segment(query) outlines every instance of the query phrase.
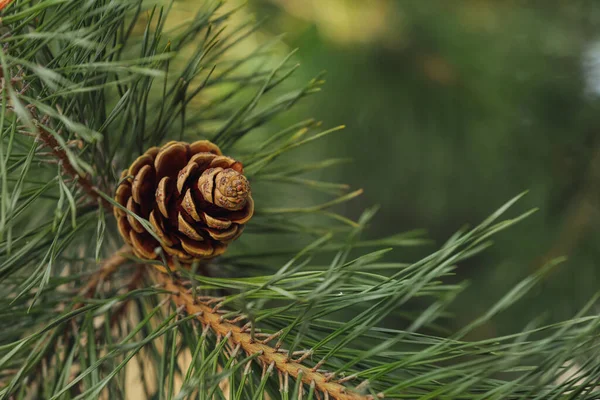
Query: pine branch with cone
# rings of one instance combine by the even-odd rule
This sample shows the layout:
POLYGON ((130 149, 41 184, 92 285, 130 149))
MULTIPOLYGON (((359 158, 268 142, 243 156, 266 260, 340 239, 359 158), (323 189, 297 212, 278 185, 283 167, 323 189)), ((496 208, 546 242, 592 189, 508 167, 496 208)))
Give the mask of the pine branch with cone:
POLYGON ((320 181, 314 174, 340 164, 338 159, 307 161, 293 155, 294 149, 305 148, 340 129, 322 130, 320 122, 309 119, 288 125, 277 118, 303 99, 319 91, 324 81, 320 76, 293 90, 282 85, 297 70, 291 55, 275 62, 269 42, 240 50, 239 44, 258 42, 260 26, 225 1, 208 1, 190 18, 188 3, 152 4, 145 2, 17 0, 0 2, 0 304, 0 399, 34 398, 47 399, 122 398, 301 399, 450 398, 457 399, 592 398, 600 374, 593 356, 599 325, 591 310, 596 299, 571 320, 545 327, 531 327, 513 335, 478 341, 468 341, 468 335, 524 296, 559 260, 554 260, 525 279, 481 317, 452 334, 439 326, 464 284, 442 284, 458 264, 486 249, 489 237, 519 222, 531 212, 501 220, 520 195, 471 230, 460 230, 435 252, 409 264, 384 260, 390 246, 400 248, 426 243, 417 231, 364 241, 360 236, 377 211, 369 208, 356 221, 336 212, 337 207, 361 194, 342 184, 320 181), (565 379, 564 371, 577 364, 577 377, 565 379), (314 190, 327 197, 322 202, 307 193, 314 190))

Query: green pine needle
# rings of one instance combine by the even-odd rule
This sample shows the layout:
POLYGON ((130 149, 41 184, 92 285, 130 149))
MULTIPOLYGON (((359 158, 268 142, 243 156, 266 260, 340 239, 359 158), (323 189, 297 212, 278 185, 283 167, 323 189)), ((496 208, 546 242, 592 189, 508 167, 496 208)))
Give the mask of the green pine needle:
MULTIPOLYGON (((368 208, 357 221, 341 215, 339 206, 363 193, 339 183, 322 181, 318 173, 349 161, 338 159, 298 162, 293 152, 344 128, 324 129, 312 118, 282 127, 276 118, 324 85, 320 75, 299 88, 289 89, 287 82, 297 68, 293 54, 278 57, 272 41, 244 51, 240 50, 262 26, 254 21, 236 23, 244 8, 232 9, 224 1, 209 1, 183 22, 173 15, 191 4, 177 2, 115 1, 14 0, 0 14, 0 59, 2 75, 0 124, 0 399, 26 398, 63 399, 113 398, 206 399, 319 398, 320 382, 302 382, 303 375, 282 374, 276 365, 261 361, 261 352, 246 354, 240 343, 215 334, 198 316, 173 307, 167 291, 147 278, 153 264, 127 255, 106 282, 94 282, 104 259, 109 259, 121 245, 115 222, 101 204, 121 207, 112 199, 120 171, 149 147, 171 140, 212 140, 244 163, 255 190, 258 208, 246 234, 226 253, 201 269, 180 272, 188 290, 219 309, 221 319, 249 325, 248 335, 282 351, 323 375, 364 399, 368 394, 400 399, 597 399, 600 368, 597 352, 600 321, 593 313, 597 297, 570 320, 548 326, 537 320, 512 335, 471 342, 469 334, 524 298, 561 259, 553 260, 518 284, 486 312, 456 332, 448 329, 449 306, 467 284, 449 280, 460 263, 489 248, 491 238, 529 216, 533 210, 514 217, 505 216, 524 194, 513 198, 475 228, 457 232, 435 251, 421 230, 380 238, 360 238, 377 212, 368 208), (100 199, 93 199, 56 158, 54 152, 37 140, 40 130, 52 136, 79 177, 91 180, 100 199), (396 262, 404 247, 427 245, 432 252, 419 260, 396 262), (82 291, 91 282, 99 283, 87 292, 82 291), (304 193, 315 190, 320 200, 304 193)), ((151 234, 156 235, 148 221, 133 215, 151 234)))

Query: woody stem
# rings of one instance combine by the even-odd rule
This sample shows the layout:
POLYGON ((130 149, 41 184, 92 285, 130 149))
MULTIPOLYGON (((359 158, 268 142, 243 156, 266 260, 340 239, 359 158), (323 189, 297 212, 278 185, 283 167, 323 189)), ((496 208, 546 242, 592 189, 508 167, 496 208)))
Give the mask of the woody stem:
MULTIPOLYGON (((314 384, 317 390, 331 398, 339 400, 370 400, 372 396, 364 396, 350 391, 342 384, 329 380, 323 373, 291 360, 287 355, 280 352, 264 343, 256 342, 250 333, 244 331, 241 327, 225 321, 211 307, 195 300, 179 282, 165 274, 154 271, 150 275, 156 283, 161 284, 172 293, 171 298, 174 303, 184 308, 188 314, 195 315, 204 325, 209 326, 214 333, 223 337, 228 336, 233 343, 240 346, 247 354, 260 354, 257 359, 264 365, 272 365, 281 373, 296 379, 301 379, 304 383, 309 385, 314 384)), ((88 196, 94 199, 98 199, 103 206, 110 210, 111 206, 107 200, 98 196, 97 189, 88 178, 80 175, 70 162, 66 153, 53 136, 42 127, 39 130, 39 138, 52 152, 54 156, 60 160, 64 172, 72 177, 84 190, 88 196)), ((127 260, 126 255, 131 253, 129 246, 123 246, 103 263, 102 267, 92 278, 81 293, 87 297, 93 296, 99 284, 111 275, 127 260)), ((74 308, 80 308, 81 304, 76 304, 74 308)))
POLYGON ((178 306, 183 307, 188 314, 197 316, 198 320, 211 329, 215 334, 223 337, 228 336, 235 346, 239 345, 247 354, 259 354, 258 359, 264 365, 272 365, 284 375, 288 375, 309 385, 314 382, 315 388, 322 393, 327 395, 331 398, 339 400, 370 400, 372 396, 364 396, 350 391, 344 386, 336 382, 331 381, 323 374, 297 362, 291 361, 286 354, 279 352, 274 348, 260 342, 255 341, 250 333, 245 331, 239 326, 224 321, 218 313, 214 312, 213 308, 204 303, 196 301, 179 282, 166 275, 155 271, 150 275, 156 283, 163 285, 171 294, 172 301, 178 306))
POLYGON ((80 175, 75 169, 68 158, 67 154, 55 138, 42 127, 40 127, 38 131, 39 135, 38 136, 41 141, 51 150, 53 154, 61 163, 63 171, 74 179, 83 189, 89 197, 100 202, 108 211, 112 210, 110 203, 105 199, 97 195, 97 189, 87 177, 80 175))

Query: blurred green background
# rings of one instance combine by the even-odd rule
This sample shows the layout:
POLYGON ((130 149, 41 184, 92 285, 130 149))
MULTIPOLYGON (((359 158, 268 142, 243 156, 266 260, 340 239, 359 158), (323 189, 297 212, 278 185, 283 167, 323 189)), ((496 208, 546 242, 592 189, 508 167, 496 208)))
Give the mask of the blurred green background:
MULTIPOLYGON (((600 155, 600 5, 598 1, 370 0, 248 0, 252 11, 260 18, 269 17, 261 34, 272 37, 286 31, 285 46, 300 49, 296 56, 302 66, 292 79, 303 83, 323 70, 327 70, 325 91, 305 101, 281 122, 283 127, 309 115, 324 121, 326 126, 345 124, 347 129, 320 142, 301 157, 352 157, 355 162, 331 169, 320 178, 345 182, 365 189, 365 194, 347 205, 344 213, 355 218, 369 205, 380 204, 381 209, 368 234, 375 237, 424 227, 438 245, 465 224, 475 225, 517 193, 530 190, 511 215, 539 206, 540 210, 524 222, 497 237, 495 247, 458 267, 456 280, 469 279, 471 285, 453 306, 457 318, 451 323, 459 327, 481 313, 519 281, 555 256, 568 255, 568 261, 544 280, 527 299, 477 333, 483 337, 519 330, 535 317, 546 315, 549 321, 571 317, 600 286, 599 213, 600 155)), ((396 249, 391 258, 409 262, 436 249, 433 245, 417 250, 396 249)))

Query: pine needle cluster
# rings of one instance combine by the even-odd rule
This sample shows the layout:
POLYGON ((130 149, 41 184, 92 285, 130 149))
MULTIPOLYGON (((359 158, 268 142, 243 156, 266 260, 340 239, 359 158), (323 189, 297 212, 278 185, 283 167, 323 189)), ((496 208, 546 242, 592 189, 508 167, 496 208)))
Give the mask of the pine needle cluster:
POLYGON ((596 349, 600 320, 593 313, 596 297, 571 320, 545 327, 538 320, 513 335, 472 342, 468 335, 522 298, 559 260, 555 260, 516 286, 483 315, 455 333, 443 328, 449 305, 466 284, 449 284, 447 278, 461 262, 488 248, 492 236, 524 219, 530 212, 511 218, 503 216, 519 198, 512 199, 475 228, 460 230, 430 255, 411 263, 383 261, 390 248, 423 244, 421 232, 409 232, 375 240, 360 239, 377 209, 367 209, 356 222, 335 212, 336 206, 361 194, 342 185, 313 179, 315 172, 338 165, 343 159, 298 162, 291 152, 340 129, 321 129, 321 124, 309 118, 278 130, 278 117, 300 100, 320 90, 323 82, 319 76, 299 88, 290 88, 286 81, 296 68, 291 54, 279 60, 271 42, 260 44, 244 52, 237 50, 261 25, 251 20, 231 23, 239 12, 220 1, 208 1, 185 21, 168 19, 183 3, 154 4, 140 0, 12 0, 0 13, 0 399, 263 399, 596 399, 600 370, 596 349), (149 147, 171 140, 193 141, 207 138, 244 163, 256 197, 256 214, 242 238, 222 256, 187 270, 158 272, 153 263, 136 258, 120 240, 111 210, 120 171, 149 147), (283 186, 304 192, 315 189, 329 197, 321 203, 299 204, 292 194, 277 196, 283 186))

